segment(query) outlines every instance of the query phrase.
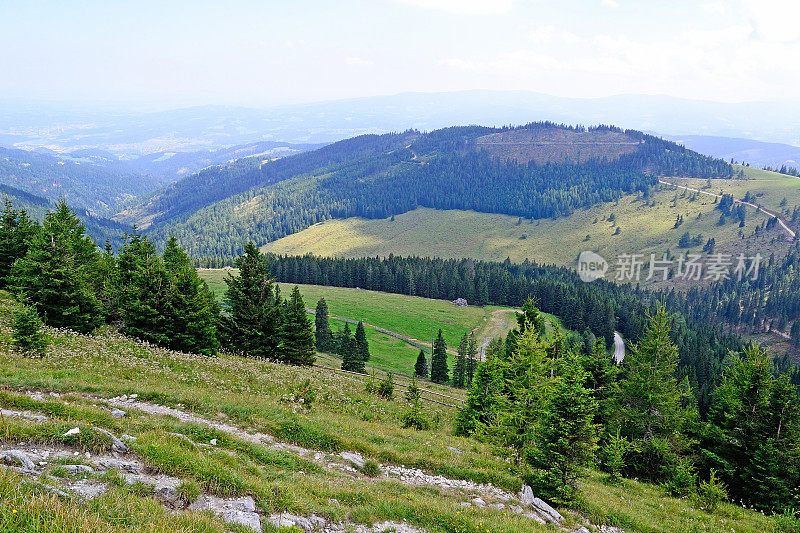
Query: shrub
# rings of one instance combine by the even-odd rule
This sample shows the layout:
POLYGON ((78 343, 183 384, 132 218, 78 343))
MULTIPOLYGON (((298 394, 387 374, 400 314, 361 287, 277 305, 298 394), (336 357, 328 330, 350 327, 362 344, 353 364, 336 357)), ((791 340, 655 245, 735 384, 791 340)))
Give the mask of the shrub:
POLYGON ((402 416, 403 428, 413 428, 419 430, 427 430, 431 428, 431 423, 423 413, 419 399, 412 404, 411 409, 402 416))
POLYGON ((790 508, 784 510, 781 514, 775 515, 773 531, 776 533, 800 533, 800 511, 790 508))
POLYGON ((620 480, 622 476, 622 472, 625 467, 625 456, 630 446, 629 442, 625 437, 621 437, 618 429, 616 435, 612 435, 609 441, 603 449, 605 463, 605 467, 611 481, 616 482, 620 480))
POLYGON ((363 474, 369 477, 376 477, 381 474, 381 470, 379 464, 375 460, 369 459, 365 461, 365 462, 361 470, 363 474))
POLYGON ((689 496, 695 492, 697 485, 697 475, 693 464, 687 459, 683 459, 676 467, 673 475, 664 485, 666 492, 672 496, 681 497, 689 496))
POLYGON ((719 503, 727 499, 727 491, 725 485, 716 476, 716 472, 712 469, 708 480, 700 483, 696 493, 696 501, 698 506, 711 514, 715 511, 719 503))
POLYGON ((406 400, 413 404, 415 402, 419 400, 421 396, 421 392, 415 375, 409 384, 408 389, 405 395, 406 400))
POLYGON ((393 395, 394 387, 393 373, 389 372, 383 380, 378 383, 377 392, 378 395, 386 399, 391 399, 393 395))
POLYGON ((47 345, 47 341, 41 329, 42 322, 35 308, 31 306, 24 305, 14 312, 13 321, 13 339, 15 344, 24 350, 42 353, 47 345))

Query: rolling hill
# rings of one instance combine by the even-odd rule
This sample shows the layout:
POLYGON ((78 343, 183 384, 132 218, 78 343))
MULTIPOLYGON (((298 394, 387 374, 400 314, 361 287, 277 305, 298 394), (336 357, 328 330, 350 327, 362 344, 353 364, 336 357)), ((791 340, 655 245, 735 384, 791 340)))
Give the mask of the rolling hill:
POLYGON ((138 205, 117 215, 118 220, 143 226, 158 240, 173 233, 194 256, 232 257, 248 239, 262 245, 325 220, 358 216, 377 220, 421 208, 470 210, 536 219, 555 218, 570 215, 577 210, 617 200, 626 194, 648 191, 661 175, 701 178, 732 176, 731 167, 725 162, 697 154, 671 142, 637 132, 608 127, 586 128, 540 123, 515 128, 459 127, 424 133, 414 131, 378 136, 368 135, 342 141, 317 150, 268 162, 252 157, 223 167, 213 167, 181 180, 138 205))

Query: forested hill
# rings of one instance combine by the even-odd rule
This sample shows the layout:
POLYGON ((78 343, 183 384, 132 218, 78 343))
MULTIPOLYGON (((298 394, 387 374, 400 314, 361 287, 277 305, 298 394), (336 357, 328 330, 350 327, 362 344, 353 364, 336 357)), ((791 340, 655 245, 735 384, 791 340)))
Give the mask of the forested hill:
POLYGON ((177 182, 137 208, 119 215, 117 219, 147 227, 159 241, 172 233, 194 255, 229 257, 239 253, 243 242, 252 240, 261 245, 327 219, 351 217, 384 218, 420 207, 443 209, 467 209, 536 219, 568 215, 578 208, 615 200, 623 194, 649 190, 659 176, 726 177, 732 174, 730 164, 698 154, 674 143, 638 132, 603 126, 589 129, 545 123, 535 123, 520 127, 494 128, 476 126, 447 128, 427 133, 412 131, 395 134, 359 136, 309 152, 269 162, 249 158, 228 166, 211 168, 177 182))
POLYGON ((110 215, 121 201, 151 192, 158 185, 148 178, 125 172, 119 172, 85 162, 64 160, 50 155, 23 150, 0 147, 0 184, 14 188, 46 199, 52 202, 63 196, 70 205, 82 211, 87 211, 96 216, 105 216, 110 215))

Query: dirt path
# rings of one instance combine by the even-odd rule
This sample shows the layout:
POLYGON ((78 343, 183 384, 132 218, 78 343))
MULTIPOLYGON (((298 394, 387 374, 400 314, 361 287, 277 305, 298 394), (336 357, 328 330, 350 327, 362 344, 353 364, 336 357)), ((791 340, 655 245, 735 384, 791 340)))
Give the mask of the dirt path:
MULTIPOLYGON (((782 227, 793 240, 797 233, 791 229, 777 213, 756 204, 737 199, 733 199, 734 203, 737 203, 749 206, 763 212, 772 217, 775 218, 782 227)), ((718 199, 722 199, 722 196, 695 188, 669 182, 659 178, 659 183, 676 187, 682 189, 713 197, 718 199)))
POLYGON ((479 330, 475 337, 479 347, 479 360, 484 360, 485 351, 492 339, 506 336, 510 330, 517 326, 515 314, 521 310, 515 309, 508 309, 504 308, 495 310, 490 313, 485 323, 477 327, 472 331, 479 330))

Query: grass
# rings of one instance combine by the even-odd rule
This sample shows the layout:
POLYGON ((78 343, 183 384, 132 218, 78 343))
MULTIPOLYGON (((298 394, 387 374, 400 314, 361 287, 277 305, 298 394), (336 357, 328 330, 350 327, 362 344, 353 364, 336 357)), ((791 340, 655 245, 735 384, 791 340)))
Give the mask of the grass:
MULTIPOLYGON (((441 328, 450 353, 450 367, 454 361, 454 354, 464 333, 474 331, 480 345, 486 338, 505 336, 515 325, 514 310, 495 306, 478 306, 458 307, 447 301, 358 289, 300 284, 299 287, 307 308, 313 309, 320 298, 325 297, 331 317, 337 316, 353 320, 362 320, 367 325, 377 326, 415 340, 429 347, 437 331, 441 328)), ((372 356, 371 363, 374 367, 411 375, 419 352, 419 348, 368 326, 366 332, 372 356)), ((226 287, 223 280, 230 270, 220 269, 202 269, 198 272, 220 299, 223 295, 226 287)), ((336 331, 344 324, 340 321, 331 318, 331 330, 336 331)), ((283 294, 288 292, 289 284, 281 284, 283 294)), ((351 324, 350 329, 355 333, 355 325, 351 324)))
MULTIPOLYGON (((766 215, 749 209, 747 226, 740 237, 738 224, 717 225, 719 215, 712 198, 680 193, 674 205, 675 192, 664 188, 655 192, 649 205, 638 195, 628 195, 617 201, 581 210, 562 218, 531 221, 503 215, 451 210, 447 211, 422 208, 388 219, 371 220, 354 218, 327 221, 263 246, 261 250, 283 254, 299 255, 310 253, 325 256, 350 257, 387 256, 391 253, 403 256, 414 255, 503 261, 508 257, 514 262, 533 261, 543 264, 574 266, 578 255, 585 250, 593 250, 612 262, 621 253, 661 254, 666 250, 678 253, 678 240, 687 231, 692 235, 703 234, 703 244, 713 236, 720 251, 734 250, 746 253, 761 251, 767 256, 776 246, 772 239, 782 234, 777 230, 764 237, 750 237, 756 224, 766 220, 766 215), (684 223, 678 228, 672 228, 678 215, 684 216, 684 223), (617 224, 607 220, 613 212, 617 224), (615 236, 616 226, 620 227, 621 233, 615 236)), ((785 180, 781 180, 781 189, 790 187, 785 180)))
MULTIPOLYGON (((6 418, 0 422, 0 436, 4 444, 57 442, 79 450, 109 451, 110 443, 101 439, 64 443, 54 439, 63 427, 100 428, 137 437, 130 445, 137 456, 155 471, 184 479, 179 493, 188 499, 205 490, 219 495, 252 495, 263 512, 286 511, 302 515, 319 513, 330 519, 368 524, 383 520, 406 521, 434 532, 510 532, 546 530, 517 515, 494 509, 462 508, 460 503, 473 497, 461 491, 403 485, 392 480, 346 475, 284 450, 271 449, 202 425, 128 409, 127 418, 112 418, 98 400, 78 394, 86 391, 104 397, 135 393, 143 400, 174 406, 247 429, 269 433, 282 440, 313 449, 331 452, 346 450, 360 452, 371 465, 366 474, 375 474, 376 463, 409 465, 454 478, 493 483, 512 491, 519 490, 522 473, 503 450, 469 439, 452 436, 454 411, 434 405, 425 405, 426 415, 435 422, 429 431, 402 429, 402 417, 409 407, 399 393, 392 402, 366 392, 363 385, 314 369, 288 367, 258 360, 224 355, 212 358, 169 351, 133 341, 104 328, 93 336, 49 329, 52 343, 44 357, 31 358, 11 348, 8 321, 12 303, 0 292, 0 406, 47 414, 51 420, 41 424, 6 418), (294 392, 310 383, 317 397, 310 409, 291 401, 294 392), (61 396, 35 400, 16 391, 22 388, 38 388, 64 392, 61 396), (198 444, 217 439, 216 447, 197 446, 171 434, 179 432, 198 444), (454 455, 447 446, 458 448, 462 453, 454 455)), ((88 503, 60 499, 14 473, 0 471, 0 525, 7 531, 81 532, 198 531, 234 531, 211 516, 192 513, 169 513, 140 486, 128 486, 112 473, 102 477, 111 485, 107 494, 88 503)), ((585 496, 578 509, 598 524, 620 524, 630 531, 770 531, 774 521, 754 512, 724 505, 713 515, 693 508, 686 502, 665 497, 659 488, 626 480, 623 487, 607 485, 601 475, 592 473, 585 482, 585 496)), ((577 518, 566 510, 567 525, 577 528, 577 518)), ((57 464, 48 476, 58 474, 57 464)))

